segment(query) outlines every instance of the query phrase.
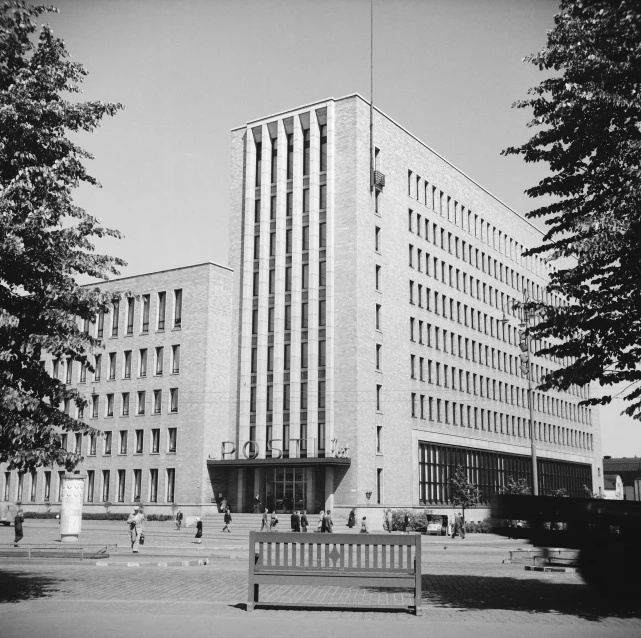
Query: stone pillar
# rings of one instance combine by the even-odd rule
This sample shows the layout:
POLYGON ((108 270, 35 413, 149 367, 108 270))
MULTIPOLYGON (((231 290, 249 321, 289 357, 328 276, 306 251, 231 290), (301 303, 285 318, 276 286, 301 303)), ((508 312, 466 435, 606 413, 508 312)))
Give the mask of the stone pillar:
POLYGON ((329 509, 332 510, 334 506, 334 468, 330 466, 325 468, 325 512, 329 509))
POLYGON ((75 474, 65 474, 62 478, 62 489, 61 512, 60 528, 61 542, 78 542, 78 538, 81 531, 82 511, 83 504, 85 475, 75 474))

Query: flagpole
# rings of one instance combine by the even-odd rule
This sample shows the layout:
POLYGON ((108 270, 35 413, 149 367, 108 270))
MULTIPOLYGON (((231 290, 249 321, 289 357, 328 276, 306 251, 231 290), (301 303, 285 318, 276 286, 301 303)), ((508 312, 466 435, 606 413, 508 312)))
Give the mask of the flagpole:
POLYGON ((373 11, 373 0, 370 0, 370 192, 373 193, 374 187, 374 158, 373 125, 373 45, 373 28, 374 24, 373 11))

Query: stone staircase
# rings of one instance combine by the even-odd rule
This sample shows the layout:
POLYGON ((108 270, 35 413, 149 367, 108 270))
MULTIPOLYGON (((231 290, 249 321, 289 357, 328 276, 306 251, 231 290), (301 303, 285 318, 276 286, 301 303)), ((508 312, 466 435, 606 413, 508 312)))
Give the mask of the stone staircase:
MULTIPOLYGON (((232 513, 232 520, 230 528, 233 535, 238 536, 239 534, 248 536, 250 531, 260 531, 262 522, 262 514, 244 513, 232 513)), ((216 535, 229 535, 225 532, 221 532, 224 525, 224 513, 212 514, 202 517, 203 529, 207 536, 216 535)), ((347 519, 344 517, 331 515, 334 525, 334 531, 342 533, 358 533, 360 529, 355 527, 350 530, 347 526, 347 519)), ((277 514, 278 518, 278 531, 291 531, 291 514, 277 514)), ((316 530, 319 514, 308 515, 308 532, 312 532, 316 530)))

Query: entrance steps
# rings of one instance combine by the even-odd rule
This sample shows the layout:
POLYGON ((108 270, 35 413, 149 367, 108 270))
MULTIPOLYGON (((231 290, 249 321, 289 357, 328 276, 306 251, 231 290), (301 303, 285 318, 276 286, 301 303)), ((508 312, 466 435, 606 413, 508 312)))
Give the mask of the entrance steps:
MULTIPOLYGON (((243 534, 249 535, 249 531, 260 531, 262 523, 262 514, 244 513, 232 513, 232 521, 230 525, 230 529, 234 535, 243 534)), ((222 529, 224 525, 224 513, 208 514, 202 518, 203 527, 207 534, 214 533, 223 533, 222 529)), ((355 527, 351 529, 347 527, 347 519, 344 517, 331 515, 334 525, 334 531, 342 533, 358 533, 360 529, 355 527)), ((278 531, 291 531, 291 513, 278 514, 278 531)), ((308 516, 308 532, 312 532, 316 530, 317 525, 319 518, 319 514, 312 514, 308 516)))

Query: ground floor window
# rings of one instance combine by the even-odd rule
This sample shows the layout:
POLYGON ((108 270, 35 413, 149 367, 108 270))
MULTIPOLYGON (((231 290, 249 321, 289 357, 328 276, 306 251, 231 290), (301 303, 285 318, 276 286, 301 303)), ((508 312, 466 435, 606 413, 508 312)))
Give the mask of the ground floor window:
MULTIPOLYGON (((524 477, 531 486, 532 481, 531 460, 530 456, 495 452, 470 448, 420 442, 419 447, 419 497, 422 504, 451 504, 450 482, 458 465, 462 466, 466 469, 469 479, 480 486, 483 503, 487 503, 492 495, 496 494, 499 488, 505 485, 509 476, 517 480, 524 477)), ((540 458, 537 459, 539 490, 539 494, 544 495, 556 489, 565 488, 569 496, 578 497, 586 496, 583 486, 592 489, 592 472, 591 465, 540 458)))

